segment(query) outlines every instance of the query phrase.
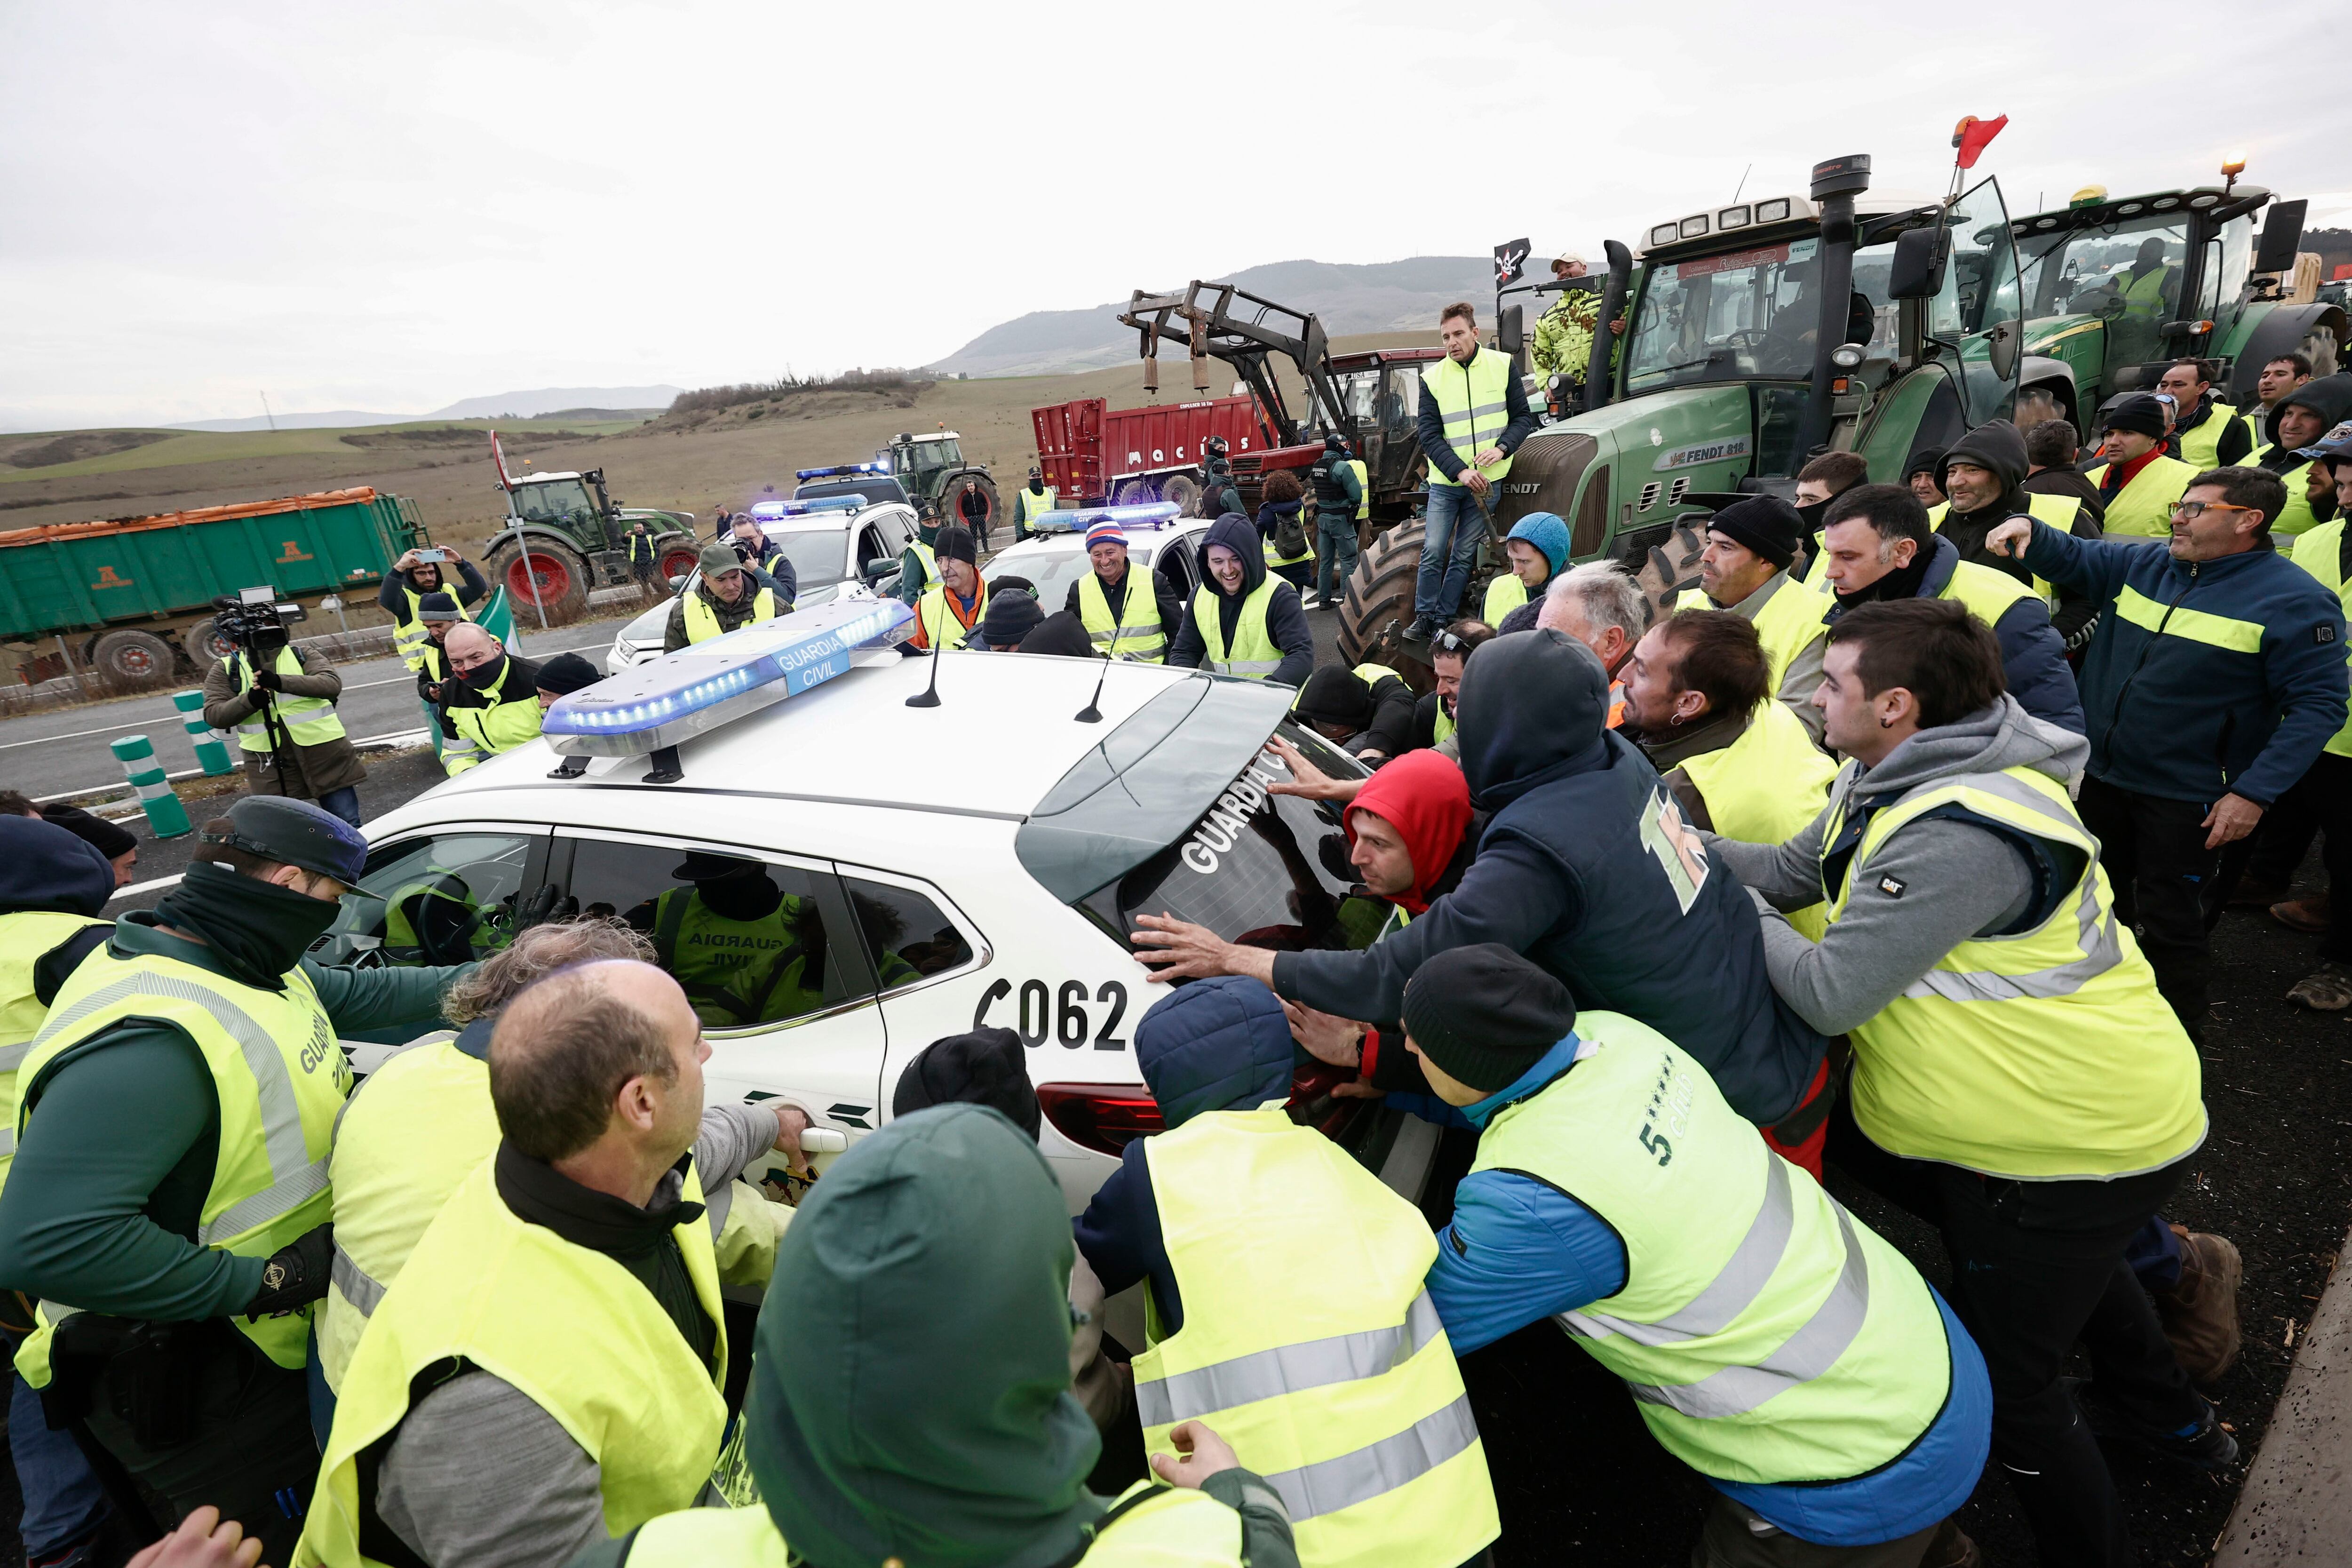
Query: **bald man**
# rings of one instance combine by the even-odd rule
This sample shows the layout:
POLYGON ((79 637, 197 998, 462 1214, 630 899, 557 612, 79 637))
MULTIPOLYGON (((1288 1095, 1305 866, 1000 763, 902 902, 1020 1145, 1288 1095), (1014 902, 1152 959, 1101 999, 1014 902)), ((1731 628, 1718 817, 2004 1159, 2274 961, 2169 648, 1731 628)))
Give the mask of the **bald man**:
POLYGON ((447 738, 441 756, 446 773, 452 777, 480 764, 489 757, 522 746, 540 734, 543 709, 537 698, 540 666, 507 653, 499 638, 469 622, 450 629, 442 644, 454 678, 443 684, 442 725, 447 738))
POLYGON ((695 1011, 674 979, 643 962, 606 961, 564 969, 520 991, 501 1012, 488 1045, 488 1086, 501 1139, 496 1151, 452 1194, 377 1306, 346 1373, 298 1564, 359 1565, 364 1541, 394 1535, 420 1561, 437 1563, 548 1564, 701 1498, 721 1444, 727 1350, 705 1184, 716 1190, 782 1142, 778 1118, 764 1107, 720 1105, 706 1119, 701 1062, 709 1055, 695 1011))

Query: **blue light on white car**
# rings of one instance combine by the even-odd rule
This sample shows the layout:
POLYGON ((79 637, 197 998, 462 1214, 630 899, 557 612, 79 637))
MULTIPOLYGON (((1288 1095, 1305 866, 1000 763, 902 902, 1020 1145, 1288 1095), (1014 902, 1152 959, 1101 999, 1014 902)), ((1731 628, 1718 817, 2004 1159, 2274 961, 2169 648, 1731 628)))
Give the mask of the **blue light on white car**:
POLYGON ((803 500, 764 500, 754 503, 749 512, 756 521, 770 521, 834 511, 850 511, 859 510, 870 504, 863 493, 832 496, 803 500))
POLYGON ((752 625, 639 666, 560 699, 545 714, 541 729, 557 752, 572 755, 634 755, 668 748, 846 672, 856 651, 889 647, 912 634, 912 610, 896 599, 839 601, 752 625))
POLYGON ((1034 531, 1043 532, 1084 531, 1098 521, 1109 521, 1125 529, 1162 529, 1178 517, 1181 508, 1169 501, 1110 506, 1073 510, 1057 510, 1037 520, 1034 531))

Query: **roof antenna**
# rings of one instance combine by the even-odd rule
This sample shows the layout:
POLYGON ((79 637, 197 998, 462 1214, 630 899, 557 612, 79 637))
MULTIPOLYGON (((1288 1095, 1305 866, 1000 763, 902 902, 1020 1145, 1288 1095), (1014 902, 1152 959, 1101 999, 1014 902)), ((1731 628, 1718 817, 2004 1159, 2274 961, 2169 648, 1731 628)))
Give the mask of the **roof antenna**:
POLYGON ((1103 659, 1103 669, 1097 679, 1097 684, 1087 706, 1074 716, 1076 721, 1089 723, 1099 723, 1103 717, 1097 706, 1111 658, 1107 653, 1103 659))
POLYGON ((1753 164, 1751 161, 1747 166, 1736 189, 1732 200, 1735 204, 1738 201, 1740 194, 1744 189, 1745 181, 1752 172, 1753 164))
POLYGON ((944 626, 949 617, 942 616, 942 633, 933 646, 929 682, 926 691, 905 700, 905 705, 910 708, 933 709, 940 704, 936 691, 940 653, 944 644, 944 626))

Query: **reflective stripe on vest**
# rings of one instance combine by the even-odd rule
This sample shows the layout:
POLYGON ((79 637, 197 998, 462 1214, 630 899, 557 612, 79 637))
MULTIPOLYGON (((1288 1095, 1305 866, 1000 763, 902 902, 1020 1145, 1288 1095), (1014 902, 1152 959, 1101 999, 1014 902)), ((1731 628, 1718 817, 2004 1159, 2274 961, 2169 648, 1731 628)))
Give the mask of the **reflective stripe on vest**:
MULTIPOLYGON (((718 616, 698 587, 685 599, 684 622, 690 647, 724 635, 718 616)), ((779 610, 774 593, 763 585, 757 585, 750 620, 739 624, 736 629, 774 619, 779 610)))
MULTIPOLYGON (((1475 453, 1494 445, 1508 426, 1508 388, 1513 374, 1510 361, 1500 353, 1480 347, 1466 366, 1448 356, 1424 371, 1423 384, 1430 390, 1443 418, 1444 438, 1465 468, 1475 453)), ((1507 456, 1481 471, 1490 479, 1500 479, 1509 472, 1512 461, 1507 456)), ((1432 462, 1427 470, 1427 482, 1435 486, 1458 486, 1461 480, 1449 479, 1432 462)))
POLYGON ((795 927, 805 912, 802 900, 787 894, 769 915, 756 920, 734 920, 717 913, 695 887, 671 888, 657 898, 652 939, 662 965, 679 984, 702 1022, 710 1026, 733 1028, 812 1011, 823 999, 804 991, 805 954, 795 927))
POLYGON ((1279 530, 1279 523, 1262 538, 1261 556, 1269 567, 1297 564, 1316 560, 1315 537, 1314 532, 1317 523, 1302 501, 1297 520, 1302 534, 1301 553, 1286 556, 1280 553, 1275 542, 1275 535, 1279 530))
POLYGON ((932 546, 918 539, 907 547, 916 554, 923 569, 921 586, 926 591, 940 584, 940 581, 936 554, 932 546))
MULTIPOLYGON (((2294 541, 2292 560, 2336 595, 2348 616, 2352 616, 2352 595, 2347 595, 2347 583, 2341 570, 2341 552, 2345 523, 2342 518, 2312 530, 2294 541)), ((2327 742, 2324 750, 2336 755, 2352 755, 2352 718, 2327 742)), ((2347 661, 2352 663, 2352 646, 2347 646, 2347 661)))
POLYGON ((1476 1554, 1500 1530, 1482 1446, 1443 1325, 1423 1285, 1436 1244, 1416 1211, 1328 1140, 1276 1110, 1207 1112, 1147 1142, 1145 1154, 1171 1268, 1186 1314, 1181 1331, 1163 1335, 1154 1304, 1146 1311, 1150 1346, 1132 1362, 1147 1452, 1172 1452, 1169 1435, 1179 1421, 1204 1418, 1285 1500, 1304 1561, 1328 1564, 1454 1563, 1476 1554))
MULTIPOLYGON (((361 1456, 405 1418, 419 1373, 456 1356, 492 1372, 550 1415, 596 1466, 605 1531, 618 1537, 661 1514, 690 1507, 710 1477, 725 1426, 726 1338, 709 1227, 700 1210, 671 1232, 712 1332, 713 1360, 705 1365, 651 1292, 618 1262, 518 1218, 499 1196, 491 1159, 466 1176, 411 1253, 401 1276, 376 1309, 349 1365, 295 1563, 362 1568, 361 1532, 374 1503, 362 1497, 361 1456)), ((698 1206, 703 1190, 689 1165, 682 1197, 698 1206)))
MULTIPOLYGON (((2158 455, 2134 475, 2113 498, 2104 498, 2105 514, 2104 533, 2135 535, 2169 540, 2170 534, 2169 507, 2181 497, 2198 471, 2189 464, 2158 455)), ((2095 487, 2102 487, 2108 467, 2104 465, 2087 471, 2084 477, 2095 487)))
POLYGON ((450 706, 443 714, 446 732, 442 761, 446 773, 452 776, 474 767, 491 756, 519 748, 541 734, 544 713, 533 694, 518 700, 502 699, 496 688, 481 695, 482 704, 450 706))
MULTIPOLYGON (((412 671, 422 669, 422 650, 431 638, 421 617, 421 595, 404 584, 402 590, 408 616, 395 626, 394 639, 395 652, 399 653, 412 671)), ((470 621, 472 617, 455 592, 446 586, 433 591, 446 594, 457 605, 460 620, 470 621)))
POLYGON ((1204 648, 1202 667, 1215 673, 1264 679, 1278 669, 1284 659, 1283 651, 1273 640, 1267 628, 1267 615, 1278 580, 1269 575, 1245 598, 1239 609, 1233 648, 1225 648, 1220 606, 1221 595, 1206 584, 1196 591, 1192 612, 1204 648))
POLYGON ((2169 605, 2150 598, 2127 584, 2119 590, 2113 605, 2118 619, 2159 636, 2175 636, 2210 647, 2251 656, 2260 656, 2264 627, 2262 623, 2242 620, 2174 604, 2169 605))
POLYGON ((40 961, 85 929, 112 923, 95 918, 55 911, 22 910, 0 915, 0 1184, 4 1184, 14 1153, 18 1068, 30 1052, 30 1044, 49 1014, 36 994, 36 969, 40 961))
POLYGON ((329 1387, 339 1392, 365 1323, 452 1193, 497 1147, 500 1135, 489 1094, 487 1063, 456 1047, 452 1031, 438 1031, 394 1054, 356 1089, 335 1124, 330 1159, 336 1225, 330 1290, 317 1319, 319 1361, 329 1387))
POLYGON ((1348 458, 1342 465, 1353 472, 1358 480, 1360 499, 1355 514, 1355 520, 1360 521, 1369 518, 1371 500, 1367 465, 1360 458, 1348 458))
MULTIPOLYGON (((1803 725, 1787 705, 1769 695, 1758 704, 1746 729, 1728 747, 1685 759, 1680 765, 1704 800, 1716 834, 1740 842, 1780 845, 1795 837, 1821 815, 1840 764, 1815 746, 1803 725)), ((1791 924, 1817 942, 1826 928, 1825 911, 1816 903, 1789 915, 1791 924)))
POLYGON ((1573 1194, 1615 1230, 1626 1249, 1626 1282, 1617 1294, 1559 1319, 1582 1347, 1628 1384, 1654 1436, 1704 1476, 1738 1483, 1828 1481, 1863 1474, 1902 1454, 1935 1421, 1949 1392, 1949 1351, 1940 1313, 1924 1280, 1889 1245, 1851 1220, 1815 1182, 1797 1175, 1725 1101, 1702 1067, 1654 1030, 1620 1015, 1597 1011, 1579 1016, 1580 1057, 1565 1075, 1495 1115, 1482 1135, 1472 1170, 1516 1171, 1573 1194), (1763 1406, 1769 1419, 1743 1419, 1763 1406))
POLYGON ((1034 492, 1024 486, 1015 492, 1019 508, 1017 521, 1024 528, 1033 527, 1036 521, 1055 510, 1057 492, 1054 487, 1045 487, 1041 493, 1034 492))
POLYGON ((1877 809, 1852 834, 1845 826, 1851 781, 1842 778, 1823 828, 1824 879, 1833 925, 1858 881, 1867 886, 1871 857, 1905 825, 1927 816, 1977 819, 2009 835, 2061 847, 2084 868, 2036 928, 2019 933, 1964 940, 1852 1035, 1855 1056, 1852 1101, 1861 1128, 1890 1152, 1962 1166, 2000 1178, 2029 1180, 2104 1179, 2160 1168, 2194 1150, 2206 1135, 2199 1060, 2129 931, 2117 921, 2098 847, 2057 782, 2025 767, 1933 781, 1877 809))
POLYGON ((1515 573, 1507 570, 1498 574, 1488 584, 1483 600, 1481 619, 1488 626, 1499 628, 1503 618, 1529 601, 1529 593, 1525 584, 1515 573))
MULTIPOLYGON (((320 698, 296 697, 281 691, 272 695, 273 707, 291 743, 299 746, 311 746, 344 738, 346 733, 331 702, 320 698)), ((235 731, 245 752, 268 755, 273 750, 266 722, 257 710, 235 731)), ((227 661, 239 695, 253 691, 253 670, 247 656, 241 650, 227 661)), ((272 668, 280 677, 301 677, 307 672, 290 645, 278 650, 272 668)))
MULTIPOLYGON (((40 1080, 50 1065, 126 1018, 156 1019, 179 1028, 194 1043, 212 1076, 220 1114, 219 1152, 196 1228, 197 1246, 264 1258, 331 1217, 327 1152, 334 1121, 352 1082, 351 1071, 309 979, 299 968, 286 973, 282 994, 246 986, 174 959, 150 954, 123 957, 101 949, 68 978, 20 1068, 20 1083, 29 1098, 20 1100, 15 1118, 19 1141, 37 1109, 40 1080)), ((307 1309, 253 1321, 239 1314, 227 1320, 281 1367, 302 1367, 312 1312, 307 1309)), ((49 1382, 47 1330, 30 1335, 17 1354, 17 1367, 36 1388, 49 1382)))
POLYGON ((1130 564, 1122 582, 1122 605, 1114 616, 1098 574, 1089 571, 1080 583, 1078 596, 1080 619, 1097 649, 1113 658, 1124 658, 1147 662, 1163 662, 1165 654, 1165 637, 1155 595, 1147 572, 1130 564))

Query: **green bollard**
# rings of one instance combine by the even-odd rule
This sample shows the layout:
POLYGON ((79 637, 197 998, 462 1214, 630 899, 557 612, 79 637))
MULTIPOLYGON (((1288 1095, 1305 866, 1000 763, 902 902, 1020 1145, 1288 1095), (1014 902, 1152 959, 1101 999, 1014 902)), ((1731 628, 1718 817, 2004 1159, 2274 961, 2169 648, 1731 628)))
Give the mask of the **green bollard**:
POLYGON ((136 792, 151 826, 159 839, 176 837, 193 831, 191 821, 156 759, 145 735, 130 735, 110 742, 110 750, 123 763, 128 780, 136 792))
POLYGON ((200 689, 174 693, 173 701, 183 717, 184 726, 191 740, 196 759, 205 776, 220 776, 234 772, 234 764, 228 752, 226 735, 211 728, 202 716, 204 698, 200 689))

